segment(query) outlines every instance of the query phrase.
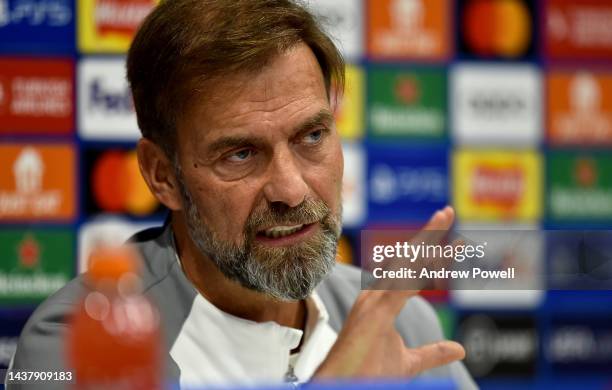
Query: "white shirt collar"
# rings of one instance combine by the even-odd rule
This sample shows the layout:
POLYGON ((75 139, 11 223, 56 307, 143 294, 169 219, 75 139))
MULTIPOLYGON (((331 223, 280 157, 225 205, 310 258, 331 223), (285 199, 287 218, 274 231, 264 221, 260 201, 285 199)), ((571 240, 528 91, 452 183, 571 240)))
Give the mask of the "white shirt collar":
MULTIPOLYGON (((231 315, 219 309, 198 293, 195 298, 191 310, 170 350, 170 354, 181 371, 180 380, 181 386, 219 385, 238 384, 242 385, 275 383, 282 382, 289 368, 289 353, 299 345, 304 332, 299 329, 282 326, 275 322, 267 322, 259 323, 231 315)), ((329 315, 321 299, 314 292, 306 301, 307 312, 306 337, 292 371, 301 383, 310 379, 333 345, 338 336, 329 324, 329 315)), ((175 250, 176 260, 181 263, 175 250)))

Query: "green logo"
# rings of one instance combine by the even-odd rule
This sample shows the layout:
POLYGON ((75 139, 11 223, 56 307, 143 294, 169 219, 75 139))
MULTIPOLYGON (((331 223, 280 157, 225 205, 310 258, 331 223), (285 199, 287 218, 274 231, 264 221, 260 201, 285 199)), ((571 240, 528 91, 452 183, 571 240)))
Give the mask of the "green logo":
POLYGON ((410 70, 390 70, 379 69, 371 71, 369 79, 369 126, 373 136, 384 137, 404 137, 434 139, 443 138, 446 125, 446 75, 444 71, 433 69, 422 70, 418 69, 410 70))
POLYGON ((586 154, 565 152, 556 152, 549 155, 548 162, 549 182, 550 188, 548 196, 549 213, 552 219, 572 221, 612 221, 612 165, 612 156, 595 153, 586 154))
POLYGON ((73 277, 74 259, 74 234, 68 230, 15 230, 1 229, 0 234, 0 254, 2 258, 0 262, 0 304, 11 305, 22 305, 37 304, 66 284, 73 277))

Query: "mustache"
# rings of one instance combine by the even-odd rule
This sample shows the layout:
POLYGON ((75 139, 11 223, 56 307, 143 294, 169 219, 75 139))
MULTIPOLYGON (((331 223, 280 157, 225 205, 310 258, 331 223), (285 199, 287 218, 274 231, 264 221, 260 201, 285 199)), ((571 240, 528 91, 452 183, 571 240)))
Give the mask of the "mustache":
POLYGON ((291 207, 279 202, 269 203, 266 209, 254 211, 249 217, 245 226, 245 231, 249 237, 258 233, 257 232, 275 225, 292 225, 309 224, 320 221, 327 217, 331 211, 328 205, 324 201, 307 198, 302 203, 295 207, 291 207))

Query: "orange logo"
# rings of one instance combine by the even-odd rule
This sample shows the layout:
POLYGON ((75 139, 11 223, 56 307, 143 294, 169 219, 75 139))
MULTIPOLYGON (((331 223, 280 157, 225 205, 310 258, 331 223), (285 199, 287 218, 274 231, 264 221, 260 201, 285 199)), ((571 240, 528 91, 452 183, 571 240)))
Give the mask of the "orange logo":
POLYGON ((524 3, 519 0, 475 0, 468 3, 464 10, 462 23, 464 37, 467 44, 475 54, 485 56, 495 55, 505 57, 515 57, 523 55, 528 50, 532 34, 530 14, 524 3))
POLYGON ((96 162, 91 173, 92 194, 94 198, 102 210, 109 212, 122 212, 126 211, 138 215, 145 215, 155 210, 160 205, 149 190, 140 172, 135 151, 109 151, 102 155, 96 162))
POLYGON ((0 172, 0 220, 45 220, 68 219, 73 218, 75 214, 75 156, 72 146, 68 145, 0 145, 0 166, 9 167, 0 172))
POLYGON ((369 27, 368 44, 369 53, 374 57, 428 59, 444 59, 450 55, 450 30, 451 20, 450 13, 451 8, 449 0, 368 0, 369 27))
POLYGON ((612 144, 612 75, 605 75, 586 72, 567 73, 553 72, 548 76, 547 90, 549 114, 548 119, 549 138, 551 142, 557 144, 612 144))

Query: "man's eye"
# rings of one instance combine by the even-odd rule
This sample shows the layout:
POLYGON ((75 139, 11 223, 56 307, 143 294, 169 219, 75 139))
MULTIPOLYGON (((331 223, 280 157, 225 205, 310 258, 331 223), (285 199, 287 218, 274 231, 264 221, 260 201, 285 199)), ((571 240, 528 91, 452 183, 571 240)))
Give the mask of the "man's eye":
POLYGON ((235 152, 231 154, 227 157, 227 161, 232 162, 237 162, 235 163, 243 162, 249 159, 254 153, 252 149, 242 149, 240 150, 235 152))
POLYGON ((314 144, 318 143, 323 136, 323 129, 319 129, 317 130, 312 131, 305 135, 305 140, 307 143, 314 144))

